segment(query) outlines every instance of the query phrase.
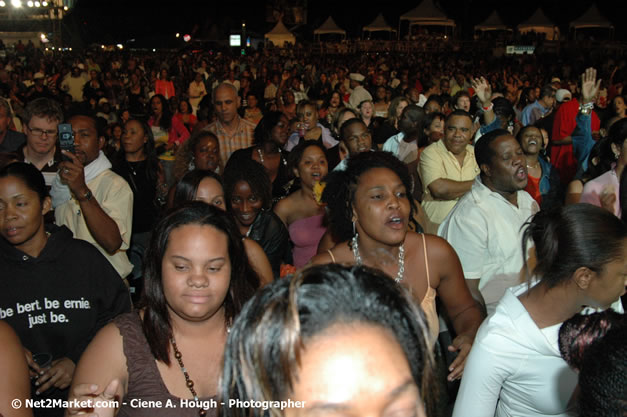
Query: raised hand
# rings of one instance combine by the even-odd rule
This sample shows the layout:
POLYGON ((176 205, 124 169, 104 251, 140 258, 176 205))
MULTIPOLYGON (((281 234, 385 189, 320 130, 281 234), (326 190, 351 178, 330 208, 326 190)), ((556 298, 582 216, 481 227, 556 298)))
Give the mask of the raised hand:
POLYGON ((491 87, 488 81, 482 76, 480 77, 471 79, 471 84, 476 93, 478 98, 484 107, 491 102, 492 92, 491 87))
POLYGON ((582 75, 582 88, 583 104, 594 102, 598 94, 600 87, 601 79, 596 80, 597 71, 593 68, 587 68, 582 75))

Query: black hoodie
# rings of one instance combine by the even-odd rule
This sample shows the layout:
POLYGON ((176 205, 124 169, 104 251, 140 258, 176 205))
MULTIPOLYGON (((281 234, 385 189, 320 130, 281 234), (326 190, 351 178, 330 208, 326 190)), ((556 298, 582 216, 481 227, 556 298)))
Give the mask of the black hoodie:
POLYGON ((30 257, 0 237, 0 318, 10 324, 19 336, 24 347, 34 353, 51 353, 54 360, 67 357, 76 364, 83 352, 98 330, 119 314, 130 311, 131 307, 128 289, 116 271, 102 254, 88 242, 74 239, 70 230, 65 227, 53 226, 49 229, 51 233, 45 247, 37 258, 30 257))

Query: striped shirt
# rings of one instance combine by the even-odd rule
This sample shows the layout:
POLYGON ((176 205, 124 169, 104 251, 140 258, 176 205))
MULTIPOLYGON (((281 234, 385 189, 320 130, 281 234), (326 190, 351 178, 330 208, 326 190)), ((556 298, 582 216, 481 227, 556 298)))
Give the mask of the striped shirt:
POLYGON ((232 134, 228 134, 222 124, 217 120, 205 128, 205 129, 215 134, 219 141, 220 151, 222 162, 226 164, 231 154, 237 150, 252 146, 254 137, 255 124, 237 116, 239 120, 239 123, 236 131, 232 134))

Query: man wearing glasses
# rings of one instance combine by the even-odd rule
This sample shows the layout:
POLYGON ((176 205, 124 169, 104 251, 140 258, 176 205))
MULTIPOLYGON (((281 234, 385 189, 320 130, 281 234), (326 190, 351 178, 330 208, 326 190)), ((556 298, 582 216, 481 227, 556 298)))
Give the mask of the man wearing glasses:
POLYGON ((56 101, 46 98, 38 98, 28 103, 25 110, 25 116, 23 129, 26 136, 26 144, 18 151, 18 155, 21 160, 34 165, 41 171, 45 179, 46 184, 49 188, 58 170, 58 165, 61 160, 60 153, 56 146, 57 138, 57 125, 63 121, 63 113, 61 107, 56 101))

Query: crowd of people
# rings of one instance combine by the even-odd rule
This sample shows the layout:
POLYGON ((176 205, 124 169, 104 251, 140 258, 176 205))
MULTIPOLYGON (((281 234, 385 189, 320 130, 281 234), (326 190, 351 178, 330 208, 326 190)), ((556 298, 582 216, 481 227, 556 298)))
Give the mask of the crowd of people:
POLYGON ((101 416, 268 415, 261 402, 276 415, 303 415, 298 405, 282 409, 281 400, 304 405, 306 413, 366 415, 459 416, 622 416, 625 412, 625 367, 623 302, 627 280, 627 231, 621 209, 627 207, 627 110, 624 87, 627 77, 626 57, 537 56, 483 57, 467 51, 426 54, 399 53, 320 56, 263 50, 239 57, 224 51, 49 53, 31 48, 0 60, 0 269, 0 333, 7 344, 0 349, 0 363, 13 381, 0 384, 0 415, 35 416, 94 413, 101 416), (11 408, 11 399, 121 400, 117 407, 74 402, 66 408, 11 408), (60 140, 61 132, 71 132, 71 140, 60 140))

